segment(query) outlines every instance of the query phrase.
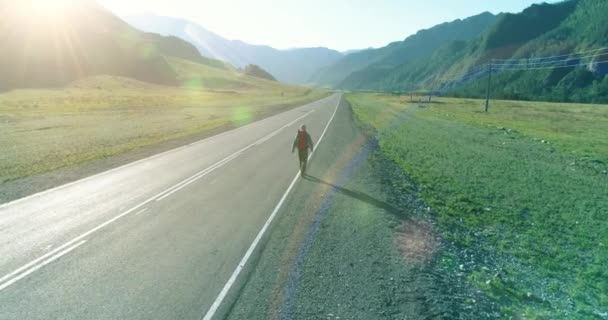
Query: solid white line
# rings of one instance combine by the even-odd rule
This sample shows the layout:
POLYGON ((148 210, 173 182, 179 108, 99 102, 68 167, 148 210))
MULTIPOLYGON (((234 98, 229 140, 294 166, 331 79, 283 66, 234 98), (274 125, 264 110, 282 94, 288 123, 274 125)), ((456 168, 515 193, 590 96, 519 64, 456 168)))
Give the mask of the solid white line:
POLYGON ((256 144, 257 145, 261 144, 269 140, 276 135, 282 130, 292 125, 298 121, 309 113, 315 112, 312 110, 310 111, 302 117, 300 117, 285 125, 278 130, 264 138, 258 141, 256 144))
MULTIPOLYGON (((341 101, 342 101, 342 95, 340 95, 339 98, 338 102, 333 114, 325 128, 316 144, 317 145, 319 145, 323 139, 329 127, 329 126, 333 120, 338 109, 341 101)), ((316 147, 311 154, 310 154, 308 159, 310 160, 316 150, 316 147)))
POLYGON ((58 253, 50 258, 41 263, 22 273, 1 285, 0 286, 0 291, 1 291, 32 273, 63 256, 72 251, 83 244, 87 242, 87 240, 83 240, 79 242, 58 253))
POLYGON ((168 190, 155 201, 160 201, 166 198, 185 187, 219 168, 223 166, 240 155, 245 151, 251 148, 256 145, 268 140, 279 133, 284 129, 303 118, 311 114, 315 110, 312 110, 299 117, 293 121, 283 126, 271 133, 257 141, 247 146, 215 164, 208 168, 183 181, 179 184, 173 187, 168 190))
MULTIPOLYGON (((212 170, 219 168, 218 164, 222 165, 233 159, 245 150, 257 144, 259 142, 254 142, 254 143, 243 149, 205 169, 191 177, 190 177, 163 191, 149 198, 143 202, 128 210, 112 218, 82 234, 58 247, 53 250, 48 252, 0 278, 0 283, 14 276, 38 263, 40 261, 60 251, 78 241, 92 234, 121 218, 139 209, 150 202, 160 197, 164 198, 170 189, 172 194, 178 186, 180 190, 186 181, 189 185, 189 183, 193 181, 192 178, 198 176, 202 173, 206 174, 212 170)), ((298 118, 298 120, 310 114, 314 110, 311 110, 304 115, 298 118)), ((278 130, 282 130, 285 126, 278 130)))
POLYGON ((156 201, 161 201, 187 186, 203 177, 219 168, 223 166, 232 160, 238 157, 244 151, 240 151, 228 157, 208 168, 198 173, 194 176, 173 187, 169 190, 168 190, 162 195, 157 198, 156 201))
POLYGON ((51 251, 39 257, 8 274, 0 278, 0 283, 13 276, 28 268, 42 260, 69 246, 78 241, 110 224, 134 211, 140 208, 149 202, 153 200, 156 196, 150 198, 142 203, 99 225, 82 234, 58 247, 51 251))
POLYGON ((186 185, 187 185, 199 178, 216 169, 225 163, 230 161, 235 158, 241 154, 242 150, 237 151, 237 152, 202 170, 190 177, 186 179, 167 189, 157 196, 156 201, 160 201, 166 197, 166 195, 170 194, 186 185))
POLYGON ((132 166, 139 163, 153 159, 160 156, 175 152, 184 148, 198 144, 206 141, 212 139, 247 128, 248 127, 262 123, 274 118, 295 110, 301 108, 315 104, 330 98, 331 96, 315 101, 311 102, 305 105, 291 109, 286 111, 260 120, 237 128, 232 129, 204 139, 172 149, 132 162, 93 175, 46 190, 4 203, 0 204, 0 209, 19 203, 34 197, 39 196, 58 190, 66 188, 75 184, 83 182, 102 175, 108 174, 112 172, 132 166))
MULTIPOLYGON (((219 308, 229 291, 236 281, 238 276, 245 266, 251 255, 252 255, 261 239, 272 222, 289 194, 300 177, 300 173, 298 172, 291 182, 260 231, 258 233, 252 243, 224 286, 203 318, 203 320, 211 320, 219 308)), ((313 151, 309 156, 309 160, 311 159, 314 153, 318 148, 335 116, 343 96, 340 95, 335 109, 331 117, 321 135, 313 151)))

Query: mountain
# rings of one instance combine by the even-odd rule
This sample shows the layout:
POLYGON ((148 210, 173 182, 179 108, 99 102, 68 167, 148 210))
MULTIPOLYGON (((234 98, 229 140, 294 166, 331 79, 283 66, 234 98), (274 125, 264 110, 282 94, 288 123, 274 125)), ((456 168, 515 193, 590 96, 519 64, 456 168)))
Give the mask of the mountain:
MULTIPOLYGON (((608 50, 602 49, 608 47, 608 17, 603 13, 608 12, 608 2, 601 0, 570 0, 552 4, 541 4, 533 5, 520 13, 506 15, 484 34, 469 43, 459 52, 437 53, 435 60, 453 59, 453 63, 427 72, 446 79, 455 72, 465 72, 477 66, 484 66, 493 59, 517 59, 532 64, 518 70, 495 70, 492 79, 492 89, 491 94, 493 98, 553 101, 607 103, 608 99, 608 50), (556 61, 565 59, 567 63, 554 68, 556 61), (539 59, 539 57, 558 56, 553 58, 539 59)), ((469 81, 451 82, 440 85, 441 89, 454 96, 485 97, 487 85, 487 76, 473 78, 469 81)), ((432 86, 429 81, 421 81, 419 86, 427 89, 432 86)), ((428 60, 420 63, 429 66, 434 61, 428 60)), ((499 62, 496 68, 504 68, 499 62)))
POLYGON ((334 64, 322 70, 314 75, 312 82, 322 85, 338 86, 349 88, 374 88, 373 82, 392 69, 404 63, 412 62, 418 59, 428 56, 441 46, 453 41, 465 41, 477 37, 497 20, 498 16, 486 12, 466 19, 441 24, 425 30, 420 31, 402 41, 394 42, 383 48, 363 50, 346 56, 334 64), (355 79, 348 79, 352 74, 355 79))
POLYGON ((276 81, 276 80, 272 75, 256 65, 246 65, 242 72, 247 75, 255 77, 272 81, 276 81))
POLYGON ((353 49, 344 51, 341 53, 345 56, 355 53, 365 50, 369 50, 374 48, 369 47, 371 48, 361 49, 353 49))
MULTIPOLYGON (((506 16, 479 40, 480 47, 467 53, 478 64, 487 62, 491 59, 515 59, 558 55, 560 59, 569 59, 567 65, 550 69, 533 69, 514 71, 503 71, 493 76, 493 85, 492 96, 496 98, 555 101, 608 103, 608 63, 600 63, 608 60, 608 50, 590 50, 608 47, 608 18, 605 14, 608 10, 608 2, 603 0, 570 0, 562 3, 534 5, 519 14, 506 16), (522 32, 518 37, 509 33, 516 30, 522 32), (541 24, 536 22, 541 15, 546 22, 541 24), (588 52, 580 55, 576 52, 588 52)), ((484 79, 467 83, 452 90, 452 95, 479 97, 483 96, 484 79)), ((550 66, 551 59, 531 61, 541 61, 535 67, 550 66)))
POLYGON ((487 90, 487 72, 490 61, 495 61, 492 79, 492 98, 507 99, 608 103, 608 15, 608 0, 568 0, 555 3, 535 4, 518 13, 501 14, 492 18, 488 13, 463 20, 437 26, 420 32, 402 42, 395 43, 383 48, 363 51, 349 55, 317 75, 316 81, 349 90, 400 91, 440 91, 454 96, 484 98, 487 90), (508 71, 504 61, 513 61, 514 58, 531 64, 525 69, 508 71), (555 66, 554 61, 569 59, 557 68, 545 68, 555 66), (548 56, 558 56, 553 58, 539 59, 548 56))
POLYGON ((280 81, 290 83, 306 84, 314 73, 318 70, 335 62, 345 55, 337 51, 325 48, 303 48, 280 50, 267 46, 250 44, 236 40, 227 40, 195 23, 186 20, 150 15, 125 16, 126 21, 134 27, 144 31, 179 37, 195 45, 203 56, 225 61, 239 68, 251 64, 257 65, 267 71, 280 81))
POLYGON ((52 87, 61 86, 77 79, 95 75, 113 75, 162 84, 177 84, 177 75, 167 61, 166 57, 174 57, 224 68, 223 63, 202 57, 194 46, 176 37, 167 37, 138 31, 91 0, 63 1, 60 9, 44 12, 36 7, 37 1, 26 0, 22 1, 2 1, 0 6, 4 19, 0 29, 0 34, 4 35, 0 47, 0 89, 5 90, 14 88, 35 87, 52 87))

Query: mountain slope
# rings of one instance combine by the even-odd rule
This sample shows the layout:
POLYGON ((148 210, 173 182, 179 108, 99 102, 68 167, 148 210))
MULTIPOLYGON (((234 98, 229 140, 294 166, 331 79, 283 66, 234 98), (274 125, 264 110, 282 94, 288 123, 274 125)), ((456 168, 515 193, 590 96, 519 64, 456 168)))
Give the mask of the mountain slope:
MULTIPOLYGON (((534 69, 514 71, 503 71, 494 75, 492 96, 497 98, 535 100, 584 102, 608 102, 608 64, 600 64, 596 62, 608 60, 608 49, 580 55, 570 54, 592 49, 608 47, 608 17, 603 13, 608 12, 608 2, 600 0, 570 0, 563 3, 535 5, 516 15, 509 15, 502 20, 480 40, 481 44, 478 49, 468 54, 470 60, 474 60, 477 65, 494 58, 506 59, 562 55, 561 59, 569 59, 569 66, 552 69, 534 69), (526 30, 527 37, 514 42, 511 35, 505 36, 509 30, 513 30, 538 16, 542 16, 549 24, 528 23, 526 30)), ((453 90, 453 94, 463 96, 482 97, 485 91, 485 78, 465 84, 453 90)), ((545 67, 552 64, 542 63, 536 66, 545 67)), ((456 64, 453 69, 462 68, 456 64)))
POLYGON ((197 24, 186 20, 150 15, 125 16, 127 22, 140 30, 178 37, 194 44, 203 56, 225 61, 237 67, 243 67, 250 64, 255 64, 267 71, 280 81, 291 83, 306 83, 316 71, 335 62, 344 56, 341 52, 325 48, 307 48, 283 50, 278 50, 268 46, 253 45, 237 40, 227 40, 216 34, 209 31, 197 24))
POLYGON ((164 37, 154 34, 139 32, 91 0, 67 1, 61 9, 51 13, 36 10, 36 1, 25 0, 17 2, 0 2, 0 10, 4 19, 0 31, 5 36, 0 45, 0 89, 31 87, 48 87, 61 86, 79 78, 100 74, 128 77, 144 81, 165 84, 177 84, 176 74, 166 60, 168 56, 185 59, 200 63, 224 67, 221 63, 201 57, 195 47, 176 37, 164 37))
MULTIPOLYGON (((531 52, 524 53, 519 51, 532 41, 560 25, 575 9, 578 0, 551 4, 536 4, 517 14, 505 14, 498 19, 496 23, 478 37, 469 41, 458 51, 436 51, 431 58, 419 61, 420 65, 427 65, 427 80, 431 79, 435 80, 438 74, 446 78, 452 74, 463 73, 473 68, 487 63, 492 59, 506 59, 531 56, 531 52), (447 64, 437 64, 437 61, 451 61, 447 64)), ((410 83, 409 86, 430 86, 429 82, 410 83)), ((555 52, 550 48, 546 47, 544 52, 555 52)), ((543 51, 535 53, 542 55, 543 51)))
POLYGON ((383 48, 349 55, 328 69, 338 69, 338 73, 327 72, 324 76, 334 77, 348 73, 344 80, 333 85, 347 90, 406 91, 442 91, 456 96, 482 98, 486 96, 488 63, 494 59, 494 68, 491 93, 493 98, 603 103, 608 102, 608 48, 608 27, 608 2, 601 0, 569 0, 550 4, 535 4, 517 14, 502 14, 496 17, 493 22, 484 27, 491 19, 474 23, 471 18, 419 32, 416 41, 410 38, 383 48), (531 57, 557 56, 561 59, 569 59, 567 64, 551 69, 556 58, 541 60, 524 60, 531 57), (507 71, 508 65, 504 61, 510 59, 525 59, 518 65, 520 70, 507 71), (532 61, 527 70, 521 68, 527 61, 532 61), (409 57, 400 63, 398 57, 409 57), (461 39, 447 41, 457 37, 453 35, 460 35, 461 39), (469 27, 463 27, 463 22, 469 22, 469 27), (475 29, 480 31, 478 35, 473 37, 475 29), (579 52, 587 52, 594 49, 591 53, 575 54, 579 52), (425 50, 421 50, 424 44, 428 45, 425 50), (413 45, 405 46, 410 40, 413 45), (439 37, 446 41, 438 42, 439 37))
POLYGON ((272 81, 276 81, 276 79, 270 74, 258 66, 256 65, 248 65, 243 69, 243 73, 247 75, 255 77, 272 81))
POLYGON ((373 82, 384 73, 397 66, 430 55, 433 51, 449 42, 469 40, 477 36, 485 30, 496 21, 498 17, 488 12, 465 19, 441 24, 426 30, 422 30, 402 41, 392 43, 383 48, 365 50, 348 55, 333 65, 323 70, 315 75, 313 81, 318 84, 335 86, 344 83, 341 87, 350 88, 367 88, 366 79, 373 82), (348 79, 350 75, 355 74, 356 79, 348 79), (352 83, 359 83, 355 87, 352 83))

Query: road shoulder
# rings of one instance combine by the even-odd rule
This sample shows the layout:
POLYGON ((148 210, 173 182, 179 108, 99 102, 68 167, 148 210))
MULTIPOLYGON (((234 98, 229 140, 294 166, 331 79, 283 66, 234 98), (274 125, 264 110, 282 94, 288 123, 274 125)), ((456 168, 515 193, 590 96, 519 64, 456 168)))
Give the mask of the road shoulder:
POLYGON ((458 292, 465 290, 459 280, 445 277, 435 267, 434 259, 440 240, 435 233, 432 218, 425 205, 416 196, 415 185, 395 166, 383 159, 376 149, 376 142, 360 130, 353 121, 350 108, 346 106, 340 109, 326 139, 311 164, 310 176, 299 183, 283 208, 257 264, 230 313, 229 319, 387 319, 424 316, 431 317, 448 314, 453 303, 460 302, 458 298, 447 299, 448 295, 467 296, 458 292))

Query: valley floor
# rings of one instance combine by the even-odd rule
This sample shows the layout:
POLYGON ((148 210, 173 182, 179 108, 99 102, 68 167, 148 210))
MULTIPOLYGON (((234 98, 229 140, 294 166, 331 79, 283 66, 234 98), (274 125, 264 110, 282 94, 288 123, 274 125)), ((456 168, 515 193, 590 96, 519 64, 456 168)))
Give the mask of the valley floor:
POLYGON ((78 81, 65 88, 37 90, 18 90, 0 94, 0 147, 3 151, 0 160, 0 203, 12 200, 102 171, 228 130, 324 97, 328 93, 261 80, 198 65, 181 65, 189 63, 175 60, 176 66, 184 69, 184 85, 179 87, 160 86, 123 78, 103 76, 78 81))
POLYGON ((608 127, 608 110, 607 106, 493 101, 489 113, 483 113, 483 101, 442 98, 421 106, 404 97, 369 94, 351 94, 346 97, 353 109, 342 108, 320 150, 312 161, 310 176, 298 185, 284 207, 257 265, 232 309, 230 319, 388 319, 471 318, 600 319, 608 318, 608 275, 604 266, 608 264, 608 214, 608 144, 604 128, 608 127))

